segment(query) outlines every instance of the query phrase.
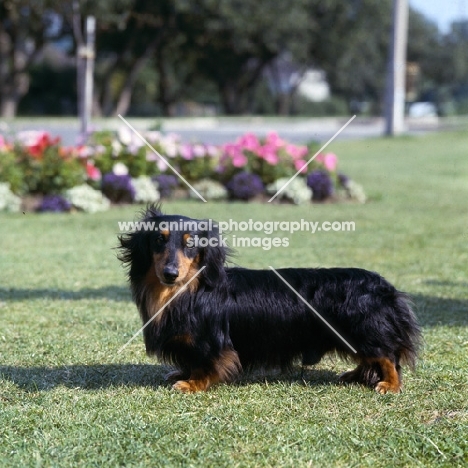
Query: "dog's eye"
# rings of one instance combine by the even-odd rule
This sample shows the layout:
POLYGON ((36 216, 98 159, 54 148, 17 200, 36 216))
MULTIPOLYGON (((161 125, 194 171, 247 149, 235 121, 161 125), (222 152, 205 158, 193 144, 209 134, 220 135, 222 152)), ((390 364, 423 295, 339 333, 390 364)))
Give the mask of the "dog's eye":
POLYGON ((161 235, 156 235, 154 238, 154 240, 155 244, 159 246, 164 244, 165 240, 165 238, 161 235))

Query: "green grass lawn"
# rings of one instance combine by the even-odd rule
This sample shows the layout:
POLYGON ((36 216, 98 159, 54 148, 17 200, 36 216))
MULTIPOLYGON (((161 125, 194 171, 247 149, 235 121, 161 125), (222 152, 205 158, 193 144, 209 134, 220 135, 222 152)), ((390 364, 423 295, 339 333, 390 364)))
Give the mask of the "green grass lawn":
POLYGON ((135 208, 114 209, 102 215, 37 215, 32 213, 0 216, 0 466, 201 466, 206 467, 265 466, 335 466, 348 467, 467 466, 468 460, 468 135, 460 132, 425 136, 335 143, 329 148, 339 154, 341 170, 365 186, 369 199, 367 204, 334 204, 303 206, 172 202, 165 205, 165 211, 203 218, 272 221, 276 220, 355 221, 355 232, 300 232, 290 236, 290 247, 265 250, 258 248, 240 248, 234 262, 247 267, 322 266, 356 266, 378 271, 399 288, 411 294, 424 332, 424 346, 416 372, 404 371, 404 393, 381 396, 366 388, 340 385, 336 376, 350 366, 334 357, 326 358, 301 380, 299 368, 287 376, 271 374, 244 378, 236 384, 218 386, 205 393, 190 395, 175 393, 164 381, 165 368, 146 357, 141 337, 133 341, 120 355, 116 352, 142 326, 126 285, 124 272, 116 259, 117 222, 135 219, 135 208))

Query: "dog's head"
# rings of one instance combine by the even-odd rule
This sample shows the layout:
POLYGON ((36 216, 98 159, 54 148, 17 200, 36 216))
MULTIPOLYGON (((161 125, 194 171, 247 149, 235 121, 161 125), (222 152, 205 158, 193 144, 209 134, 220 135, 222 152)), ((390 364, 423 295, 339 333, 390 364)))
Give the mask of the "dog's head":
POLYGON ((161 283, 168 287, 183 286, 196 275, 201 282, 208 286, 213 287, 225 278, 224 264, 226 260, 227 250, 217 228, 212 220, 199 220, 177 215, 164 215, 160 210, 159 206, 148 208, 139 226, 134 232, 120 237, 120 260, 130 265, 129 277, 132 282, 140 281, 152 267, 156 276, 161 283))

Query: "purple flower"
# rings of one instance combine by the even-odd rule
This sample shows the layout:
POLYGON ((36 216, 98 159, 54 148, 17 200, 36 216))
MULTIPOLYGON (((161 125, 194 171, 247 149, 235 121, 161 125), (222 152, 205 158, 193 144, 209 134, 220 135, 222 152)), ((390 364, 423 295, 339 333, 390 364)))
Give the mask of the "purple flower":
POLYGON ((102 179, 102 187, 101 189, 105 196, 115 203, 132 203, 135 197, 135 190, 132 183, 130 175, 119 175, 112 173, 106 173, 102 179))
POLYGON ((42 200, 41 203, 37 209, 37 211, 42 212, 53 212, 57 213, 62 212, 67 212, 71 210, 71 205, 66 199, 59 195, 45 195, 42 200))
POLYGON ((178 181, 177 177, 173 175, 169 175, 162 174, 154 177, 153 176, 153 180, 158 184, 158 188, 161 198, 170 198, 174 189, 178 186, 178 181))
POLYGON ((307 185, 312 189, 313 193, 312 199, 315 201, 323 201, 329 197, 333 194, 333 183, 329 175, 324 171, 320 170, 316 170, 311 173, 307 176, 307 185))
POLYGON ((264 186, 261 179, 258 175, 246 172, 240 172, 232 177, 232 179, 227 183, 226 187, 231 197, 235 199, 248 200, 263 192, 264 186))

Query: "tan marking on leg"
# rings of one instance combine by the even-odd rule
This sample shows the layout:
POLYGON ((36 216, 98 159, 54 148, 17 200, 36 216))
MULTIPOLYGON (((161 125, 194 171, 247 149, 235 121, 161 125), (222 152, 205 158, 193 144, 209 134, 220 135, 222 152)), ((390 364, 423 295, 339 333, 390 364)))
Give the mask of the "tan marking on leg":
POLYGON ((375 388, 375 391, 381 394, 385 394, 389 392, 395 393, 399 393, 401 390, 401 382, 398 373, 394 364, 390 359, 386 358, 377 358, 377 359, 372 360, 380 365, 382 371, 383 377, 382 381, 378 382, 375 388))
POLYGON ((194 370, 188 380, 178 380, 173 386, 173 388, 184 393, 194 393, 200 391, 205 391, 215 384, 222 382, 227 382, 240 372, 241 366, 237 352, 233 350, 226 349, 221 354, 214 364, 214 370, 208 374, 207 374, 200 370, 194 370))

